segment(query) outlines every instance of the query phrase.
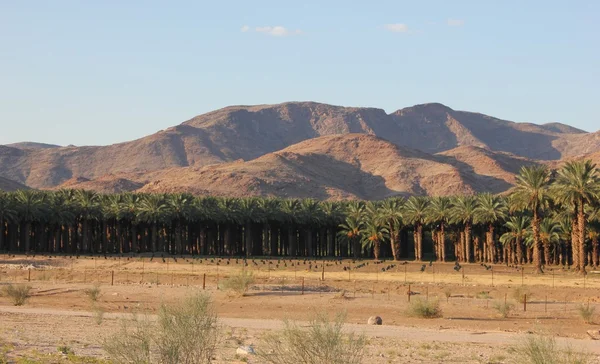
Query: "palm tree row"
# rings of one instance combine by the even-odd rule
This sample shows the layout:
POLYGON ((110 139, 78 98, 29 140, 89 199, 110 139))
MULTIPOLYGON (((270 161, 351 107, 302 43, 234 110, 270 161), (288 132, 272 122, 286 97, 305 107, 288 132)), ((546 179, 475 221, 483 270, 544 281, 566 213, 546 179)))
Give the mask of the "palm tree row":
POLYGON ((523 167, 516 179, 516 186, 506 197, 486 193, 472 196, 391 198, 383 201, 354 201, 324 202, 308 199, 194 197, 187 194, 126 194, 104 195, 82 190, 40 191, 20 191, 0 194, 0 251, 39 252, 74 254, 150 253, 246 256, 265 256, 364 257, 405 259, 517 264, 533 263, 539 273, 548 265, 568 265, 585 274, 587 265, 598 266, 598 256, 600 179, 598 170, 590 161, 568 163, 558 171, 551 171, 543 166, 523 167))

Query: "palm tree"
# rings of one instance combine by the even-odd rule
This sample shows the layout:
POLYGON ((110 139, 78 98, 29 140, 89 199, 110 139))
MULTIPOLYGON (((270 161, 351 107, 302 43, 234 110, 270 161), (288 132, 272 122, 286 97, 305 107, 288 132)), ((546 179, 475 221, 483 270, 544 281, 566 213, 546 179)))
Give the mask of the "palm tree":
POLYGON ((509 245, 511 250, 513 245, 516 249, 516 264, 523 264, 524 260, 523 247, 523 242, 527 234, 529 228, 530 218, 522 214, 519 214, 515 216, 511 216, 505 224, 507 231, 500 238, 500 242, 505 246, 509 245))
POLYGON ((18 190, 15 195, 15 201, 19 220, 24 226, 23 230, 24 246, 21 246, 21 250, 23 250, 27 253, 31 251, 31 240, 32 224, 40 219, 44 215, 46 206, 45 207, 44 195, 37 191, 31 190, 18 190))
POLYGON ((297 256, 297 225, 299 220, 300 210, 300 204, 299 200, 295 199, 290 199, 283 201, 281 207, 282 219, 285 223, 285 228, 287 232, 287 248, 289 256, 297 256))
MULTIPOLYGON (((346 208, 346 214, 347 218, 346 221, 347 223, 349 218, 352 223, 352 227, 362 223, 365 216, 365 203, 361 201, 351 201, 346 208)), ((357 260, 360 256, 360 244, 361 240, 357 238, 351 239, 343 239, 342 241, 349 243, 348 245, 352 251, 353 257, 357 260)))
MULTIPOLYGON (((560 225, 550 218, 545 218, 540 221, 539 236, 540 242, 544 249, 544 257, 545 265, 551 265, 553 260, 552 257, 552 250, 556 251, 556 247, 560 241, 560 225)), ((529 245, 533 243, 533 235, 531 230, 529 230, 527 235, 526 242, 529 245)))
POLYGON ((379 208, 379 214, 388 233, 390 241, 390 246, 394 260, 400 260, 401 249, 399 239, 402 226, 402 209, 405 202, 404 198, 391 198, 383 201, 379 208))
POLYGON ((477 206, 475 210, 475 215, 474 222, 478 224, 482 224, 487 226, 486 239, 486 248, 483 250, 488 253, 484 255, 488 262, 495 263, 497 255, 494 239, 494 229, 497 224, 506 219, 508 211, 505 200, 499 196, 495 196, 489 193, 485 193, 477 196, 477 206))
POLYGON ((446 261, 446 249, 445 242, 446 226, 447 226, 451 216, 451 210, 452 206, 450 198, 446 197, 436 197, 431 199, 429 207, 427 211, 427 222, 433 225, 437 225, 438 229, 434 229, 436 237, 433 241, 437 242, 436 247, 436 257, 442 261, 446 261))
POLYGON ((594 207, 591 212, 589 216, 589 227, 588 238, 590 239, 592 247, 592 257, 591 262, 595 268, 598 268, 600 259, 599 255, 600 225, 600 207, 594 207))
POLYGON ((191 218, 193 214, 193 196, 185 193, 180 193, 176 194, 166 195, 166 203, 171 214, 172 221, 174 225, 176 243, 175 241, 175 249, 170 249, 176 254, 182 254, 184 250, 183 245, 184 227, 191 218))
POLYGON ((595 165, 589 160, 584 161, 579 161, 567 162, 563 168, 559 170, 557 179, 553 187, 553 191, 558 201, 573 206, 577 217, 577 235, 578 239, 577 246, 578 251, 574 251, 572 255, 578 254, 579 270, 584 275, 587 273, 585 268, 586 256, 585 242, 586 234, 585 230, 586 224, 586 216, 585 211, 587 205, 591 204, 600 197, 600 177, 595 165))
POLYGON ((425 197, 410 196, 403 208, 402 214, 406 222, 413 225, 414 229, 413 235, 415 247, 415 260, 421 261, 423 257, 422 250, 423 226, 427 217, 427 211, 429 203, 429 199, 425 197))
POLYGON ((14 206, 12 196, 7 194, 0 191, 0 250, 10 250, 7 243, 5 247, 5 228, 8 224, 12 222, 16 222, 17 218, 17 212, 14 206))
POLYGON ((326 256, 335 256, 336 252, 335 251, 335 237, 337 228, 343 221, 343 212, 340 204, 329 201, 321 202, 321 209, 325 217, 325 221, 324 222, 327 230, 326 233, 327 237, 326 250, 326 256))
POLYGON ((169 212, 169 207, 163 195, 154 194, 143 195, 140 201, 138 210, 137 219, 140 221, 150 225, 152 230, 151 235, 151 250, 153 253, 157 252, 158 230, 158 225, 164 222, 166 214, 169 212))
POLYGON ((450 213, 451 218, 453 221, 462 225, 464 229, 464 243, 465 249, 464 251, 465 255, 464 260, 467 262, 471 262, 471 237, 473 222, 476 213, 477 201, 474 196, 459 196, 454 199, 450 213))
MULTIPOLYGON (((344 223, 340 224, 339 229, 339 236, 340 240, 346 242, 350 245, 354 246, 361 241, 363 229, 363 221, 362 217, 358 218, 355 216, 347 216, 344 223)), ((360 249, 354 249, 354 258, 359 259, 360 249)))
POLYGON ((513 191, 512 198, 516 205, 523 209, 527 209, 531 211, 533 215, 531 224, 532 232, 533 257, 537 273, 543 273, 540 252, 540 242, 539 233, 540 217, 541 211, 545 208, 549 198, 548 190, 550 183, 550 175, 546 166, 537 166, 527 167, 523 166, 516 178, 516 185, 513 191))
POLYGON ((302 224, 304 225, 305 235, 305 248, 308 256, 314 256, 314 245, 313 234, 316 228, 318 228, 324 219, 323 212, 320 205, 318 201, 313 199, 305 199, 301 201, 300 208, 301 213, 300 213, 302 224))
POLYGON ((85 252, 89 251, 94 252, 98 252, 97 246, 94 246, 93 239, 92 225, 101 215, 101 208, 99 195, 94 191, 76 190, 74 193, 74 200, 77 210, 78 220, 81 225, 82 245, 78 248, 85 252))
POLYGON ((362 244, 363 248, 371 249, 372 247, 375 261, 380 259, 381 243, 385 238, 388 232, 387 228, 381 223, 381 219, 377 216, 372 215, 366 218, 361 230, 362 240, 362 244))

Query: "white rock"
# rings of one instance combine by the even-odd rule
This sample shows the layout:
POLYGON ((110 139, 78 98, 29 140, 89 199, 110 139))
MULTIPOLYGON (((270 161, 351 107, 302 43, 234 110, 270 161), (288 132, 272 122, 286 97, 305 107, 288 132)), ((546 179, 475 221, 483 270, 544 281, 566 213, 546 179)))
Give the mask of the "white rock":
POLYGON ((252 346, 241 346, 237 348, 236 353, 240 355, 251 355, 255 354, 255 352, 252 346))

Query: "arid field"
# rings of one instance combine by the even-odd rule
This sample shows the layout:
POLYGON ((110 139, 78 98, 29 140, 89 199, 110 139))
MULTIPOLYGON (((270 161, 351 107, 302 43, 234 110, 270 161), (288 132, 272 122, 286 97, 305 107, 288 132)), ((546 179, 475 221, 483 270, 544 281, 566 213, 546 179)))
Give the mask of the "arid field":
POLYGON ((592 273, 585 277, 563 270, 546 271, 544 275, 535 275, 531 267, 524 270, 499 265, 495 266, 465 265, 458 271, 453 264, 360 261, 278 260, 219 258, 103 257, 11 256, 0 257, 0 281, 2 286, 28 285, 32 287, 30 299, 23 306, 15 306, 8 295, 0 296, 0 340, 6 361, 11 362, 29 358, 35 362, 101 361, 108 359, 102 347, 103 341, 119 330, 122 321, 134 315, 154 316, 161 304, 174 304, 191 295, 203 291, 211 297, 221 325, 216 360, 219 364, 243 361, 259 363, 259 358, 236 355, 238 346, 251 344, 260 352, 262 335, 281 328, 283 319, 307 321, 316 314, 346 312, 346 330, 366 334, 368 341, 364 363, 443 363, 514 363, 514 349, 524 337, 540 334, 556 337, 560 345, 588 353, 591 363, 600 360, 600 346, 586 331, 599 328, 595 323, 584 323, 579 307, 596 307, 600 301, 600 275, 592 273), (409 306, 417 300, 438 301, 442 317, 427 319, 408 314, 409 306), (253 282, 244 296, 216 287, 244 271, 253 275, 253 282), (366 326, 368 317, 376 315, 382 318, 383 326, 366 326), (506 301, 512 308, 505 319, 496 307, 506 301), (94 303, 85 292, 92 287, 99 287, 99 296, 94 303), (526 293, 527 303, 519 302, 526 293), (60 354, 59 349, 73 354, 60 354))

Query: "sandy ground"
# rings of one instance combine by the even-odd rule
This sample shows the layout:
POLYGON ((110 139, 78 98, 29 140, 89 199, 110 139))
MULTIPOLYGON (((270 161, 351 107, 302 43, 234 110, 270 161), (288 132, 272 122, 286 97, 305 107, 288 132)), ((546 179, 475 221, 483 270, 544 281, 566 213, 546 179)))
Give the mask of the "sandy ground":
POLYGON ((162 303, 174 303, 195 292, 205 292, 211 295, 223 327, 223 339, 219 347, 218 361, 224 363, 235 362, 235 349, 240 345, 254 344, 260 350, 260 338, 266 331, 279 329, 283 318, 306 321, 316 312, 346 312, 349 330, 363 332, 370 338, 366 363, 443 363, 511 363, 510 348, 532 332, 556 336, 560 343, 600 356, 600 342, 591 340, 585 331, 600 328, 593 324, 584 324, 577 311, 580 305, 596 306, 600 299, 600 277, 592 273, 585 279, 571 272, 559 270, 540 276, 509 267, 495 266, 492 272, 478 265, 464 265, 464 272, 456 272, 451 264, 427 264, 423 273, 421 264, 402 265, 392 262, 359 266, 364 262, 276 261, 244 261, 208 259, 168 259, 112 258, 104 259, 56 257, 0 257, 0 284, 22 283, 31 285, 33 295, 25 307, 13 307, 7 297, 0 297, 0 348, 3 344, 12 358, 32 352, 55 353, 58 346, 67 345, 77 354, 100 358, 105 355, 101 348, 102 338, 117 330, 121 319, 134 312, 153 314, 162 303), (246 297, 235 298, 217 288, 217 283, 243 269, 253 272, 257 280, 246 297), (411 317, 407 314, 409 286, 412 299, 439 300, 443 318, 425 319, 411 317), (83 290, 99 283, 103 294, 97 303, 105 313, 101 325, 97 324, 91 304, 83 290), (508 319, 501 318, 493 305, 506 300, 515 307, 508 319), (526 310, 512 298, 518 287, 529 294, 526 310), (381 328, 364 325, 370 315, 382 316, 384 324, 381 328), (380 269, 396 264, 385 272, 380 269), (353 267, 349 274, 344 267, 353 267))

